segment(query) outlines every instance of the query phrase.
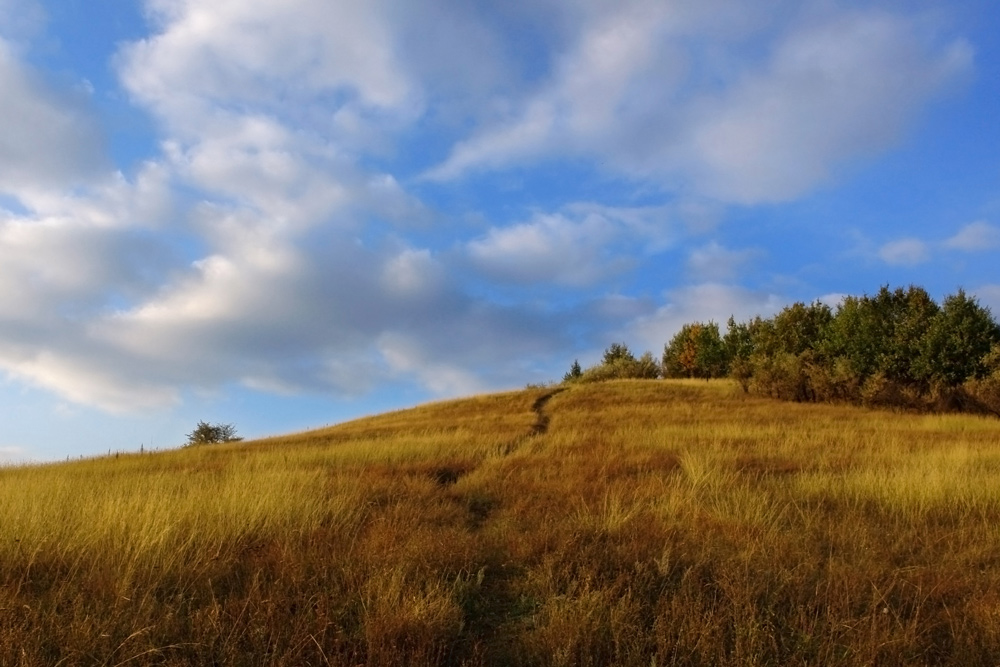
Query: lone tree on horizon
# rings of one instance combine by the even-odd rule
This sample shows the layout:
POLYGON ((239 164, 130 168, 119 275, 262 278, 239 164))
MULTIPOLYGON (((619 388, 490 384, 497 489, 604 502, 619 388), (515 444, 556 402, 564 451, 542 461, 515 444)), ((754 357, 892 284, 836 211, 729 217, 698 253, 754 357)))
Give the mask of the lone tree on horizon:
POLYGON ((203 421, 199 421, 198 425, 191 433, 187 434, 188 439, 186 446, 232 442, 241 441, 243 438, 236 436, 236 427, 232 424, 213 424, 203 421))

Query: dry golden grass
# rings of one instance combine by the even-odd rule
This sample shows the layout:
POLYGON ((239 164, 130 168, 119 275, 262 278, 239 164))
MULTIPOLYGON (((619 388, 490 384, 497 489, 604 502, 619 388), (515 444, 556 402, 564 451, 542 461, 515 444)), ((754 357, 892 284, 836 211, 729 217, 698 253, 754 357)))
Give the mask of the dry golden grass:
POLYGON ((837 406, 788 404, 743 396, 725 382, 625 381, 509 393, 434 404, 284 438, 0 471, 0 665, 727 665, 994 665, 1000 645, 1000 421, 968 416, 918 416, 837 406))

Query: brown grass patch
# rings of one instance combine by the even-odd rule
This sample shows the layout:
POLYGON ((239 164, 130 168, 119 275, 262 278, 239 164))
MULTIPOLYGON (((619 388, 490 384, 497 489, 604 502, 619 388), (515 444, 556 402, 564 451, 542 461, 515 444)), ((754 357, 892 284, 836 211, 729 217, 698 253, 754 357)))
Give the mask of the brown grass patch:
POLYGON ((918 416, 826 405, 792 405, 744 396, 729 382, 622 381, 571 387, 557 394, 545 388, 433 404, 304 434, 258 442, 0 471, 0 665, 102 664, 107 665, 519 665, 992 664, 1000 651, 1000 561, 995 544, 1000 512, 1000 425, 971 415, 918 416))

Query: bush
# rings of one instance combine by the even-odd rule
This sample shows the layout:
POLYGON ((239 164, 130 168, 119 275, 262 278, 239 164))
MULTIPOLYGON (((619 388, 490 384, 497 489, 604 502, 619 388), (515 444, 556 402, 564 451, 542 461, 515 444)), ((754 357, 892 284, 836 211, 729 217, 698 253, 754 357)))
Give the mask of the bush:
POLYGON ((187 434, 188 439, 186 446, 232 442, 241 441, 243 438, 236 436, 236 427, 232 424, 210 424, 204 421, 200 421, 197 426, 191 433, 187 434))
POLYGON ((571 371, 564 376, 563 382, 597 382, 616 379, 657 379, 660 375, 660 366, 654 358, 651 352, 645 352, 638 360, 624 344, 615 343, 605 351, 602 363, 578 373, 579 365, 575 362, 571 371))
POLYGON ((760 356, 752 357, 753 367, 753 374, 748 387, 756 393, 783 400, 800 402, 811 399, 811 394, 807 376, 805 370, 805 362, 801 356, 785 352, 772 357, 760 356))

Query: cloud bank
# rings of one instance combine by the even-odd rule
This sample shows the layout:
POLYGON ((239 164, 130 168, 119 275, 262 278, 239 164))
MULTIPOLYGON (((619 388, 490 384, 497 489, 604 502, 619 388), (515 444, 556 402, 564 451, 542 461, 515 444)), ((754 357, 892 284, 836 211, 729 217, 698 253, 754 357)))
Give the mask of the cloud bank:
MULTIPOLYGON (((882 10, 723 1, 619 4, 546 2, 479 8, 456 2, 276 0, 239 1, 147 0, 148 35, 108 53, 124 94, 154 121, 159 149, 128 174, 111 162, 102 136, 110 130, 82 86, 55 86, 33 68, 22 47, 0 37, 0 304, 0 366, 7 374, 76 402, 118 412, 175 404, 185 392, 237 385, 265 391, 354 394, 397 381, 445 395, 524 383, 575 348, 625 329, 655 349, 684 321, 771 312, 779 305, 774 292, 738 286, 738 269, 760 255, 704 240, 697 212, 794 199, 835 180, 841 171, 890 147, 933 97, 968 73, 973 55, 965 41, 928 32, 919 19, 882 10), (481 212, 478 226, 465 222, 434 198, 485 175, 563 164, 584 165, 626 193, 604 200, 580 196, 549 207, 521 205, 505 215, 481 212), (687 240, 698 246, 684 265, 696 283, 677 286, 653 301, 626 294, 633 272, 687 240)), ((946 243, 959 250, 996 242, 995 228, 979 225, 964 229, 946 243)), ((883 247, 886 262, 920 261, 920 241, 883 247)))

